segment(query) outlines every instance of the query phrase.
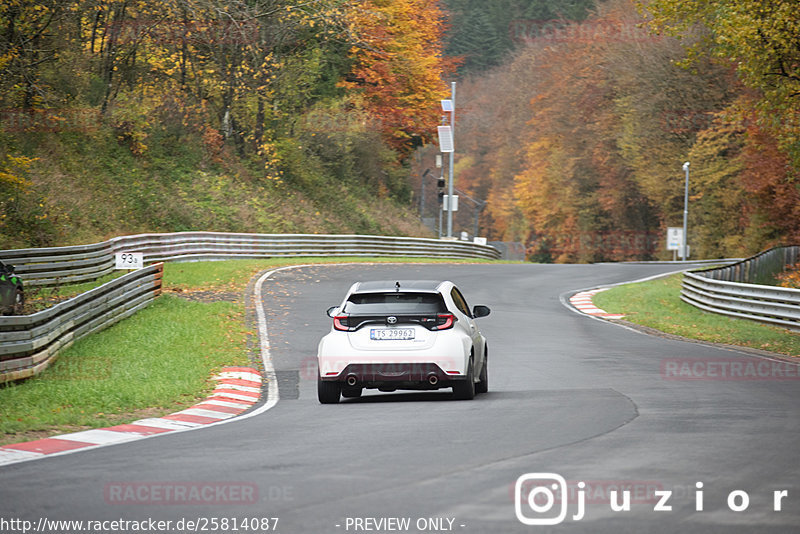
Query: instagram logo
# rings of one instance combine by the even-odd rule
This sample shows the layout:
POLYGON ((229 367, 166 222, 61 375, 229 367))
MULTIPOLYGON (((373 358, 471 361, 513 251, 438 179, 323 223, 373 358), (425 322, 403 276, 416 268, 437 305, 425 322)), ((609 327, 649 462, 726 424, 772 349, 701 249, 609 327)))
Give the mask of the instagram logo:
POLYGON ((516 516, 521 523, 528 525, 555 525, 563 522, 566 517, 568 498, 566 480, 560 475, 552 473, 528 473, 519 477, 516 482, 514 496, 516 516), (557 513, 553 512, 557 504, 558 508, 557 513), (523 505, 527 505, 527 509, 523 510, 523 505))

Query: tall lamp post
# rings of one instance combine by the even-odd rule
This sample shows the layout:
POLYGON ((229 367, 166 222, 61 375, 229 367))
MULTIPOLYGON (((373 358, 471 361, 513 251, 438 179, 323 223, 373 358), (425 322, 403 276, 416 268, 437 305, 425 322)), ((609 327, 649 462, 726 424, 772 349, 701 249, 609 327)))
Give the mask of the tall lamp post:
MULTIPOLYGON (((456 82, 451 82, 451 99, 445 99, 441 101, 442 111, 450 113, 449 125, 438 126, 440 146, 441 153, 449 153, 449 160, 448 171, 449 177, 447 203, 446 209, 447 213, 447 237, 452 239, 453 214, 454 200, 453 202, 454 186, 454 140, 455 108, 456 82)), ((443 122, 446 120, 443 116, 443 122)))
POLYGON ((449 173, 448 188, 449 201, 447 223, 447 237, 450 238, 453 236, 453 209, 454 181, 454 141, 455 131, 454 133, 455 124, 456 82, 451 82, 451 97, 452 107, 451 111, 450 124, 453 137, 453 149, 449 154, 449 165, 448 171, 449 173))
POLYGON ((685 185, 684 200, 683 223, 683 233, 681 251, 682 261, 687 261, 687 248, 688 236, 687 232, 688 228, 688 209, 689 187, 689 172, 690 162, 686 161, 683 165, 683 169, 685 172, 685 185))

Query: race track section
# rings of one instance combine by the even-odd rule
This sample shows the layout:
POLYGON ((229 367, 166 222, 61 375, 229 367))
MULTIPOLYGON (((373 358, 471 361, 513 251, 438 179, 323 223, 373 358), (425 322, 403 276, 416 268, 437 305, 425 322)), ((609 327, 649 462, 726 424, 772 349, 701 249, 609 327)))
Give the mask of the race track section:
POLYGON ((191 407, 165 416, 142 419, 130 423, 54 436, 33 441, 0 446, 0 465, 38 459, 48 456, 76 452, 86 449, 107 446, 171 432, 188 430, 223 421, 247 411, 259 400, 262 380, 260 374, 256 369, 244 367, 226 367, 212 379, 217 381, 216 387, 207 398, 191 407))
POLYGON ((0 518, 25 520, 170 521, 170 532, 246 532, 259 532, 341 534, 356 532, 569 533, 791 533, 800 525, 800 396, 797 365, 704 345, 650 336, 580 314, 562 304, 560 297, 578 290, 643 278, 675 269, 667 265, 436 265, 312 266, 275 272, 261 287, 264 320, 279 401, 268 411, 220 425, 71 454, 0 467, 0 518), (369 392, 336 405, 319 405, 316 396, 316 345, 332 326, 324 310, 337 304, 354 280, 451 279, 462 289, 470 305, 487 304, 493 312, 478 322, 489 343, 489 392, 469 401, 455 401, 451 392, 369 392))
POLYGON ((608 319, 619 319, 624 318, 624 314, 612 314, 595 306, 592 299, 594 295, 607 289, 596 289, 588 291, 582 291, 570 297, 569 302, 577 309, 583 313, 608 319))

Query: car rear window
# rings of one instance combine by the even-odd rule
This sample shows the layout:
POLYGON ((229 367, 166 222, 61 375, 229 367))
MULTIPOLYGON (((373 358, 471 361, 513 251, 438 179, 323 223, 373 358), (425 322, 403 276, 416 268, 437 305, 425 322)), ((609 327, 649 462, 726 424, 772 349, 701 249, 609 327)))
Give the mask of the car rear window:
POLYGON ((389 293, 372 293, 354 294, 349 297, 343 309, 344 313, 361 315, 384 314, 434 314, 447 312, 440 294, 430 293, 387 292, 389 293))

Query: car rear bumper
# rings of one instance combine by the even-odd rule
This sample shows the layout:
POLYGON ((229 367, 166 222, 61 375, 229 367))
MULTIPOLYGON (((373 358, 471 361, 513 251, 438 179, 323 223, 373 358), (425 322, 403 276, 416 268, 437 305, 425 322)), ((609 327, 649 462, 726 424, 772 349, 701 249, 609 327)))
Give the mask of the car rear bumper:
POLYGON ((464 380, 467 376, 454 370, 446 370, 435 363, 425 362, 413 363, 356 363, 347 365, 338 373, 334 372, 322 373, 320 378, 325 381, 339 382, 348 387, 403 389, 436 389, 450 386, 452 382, 464 380))

